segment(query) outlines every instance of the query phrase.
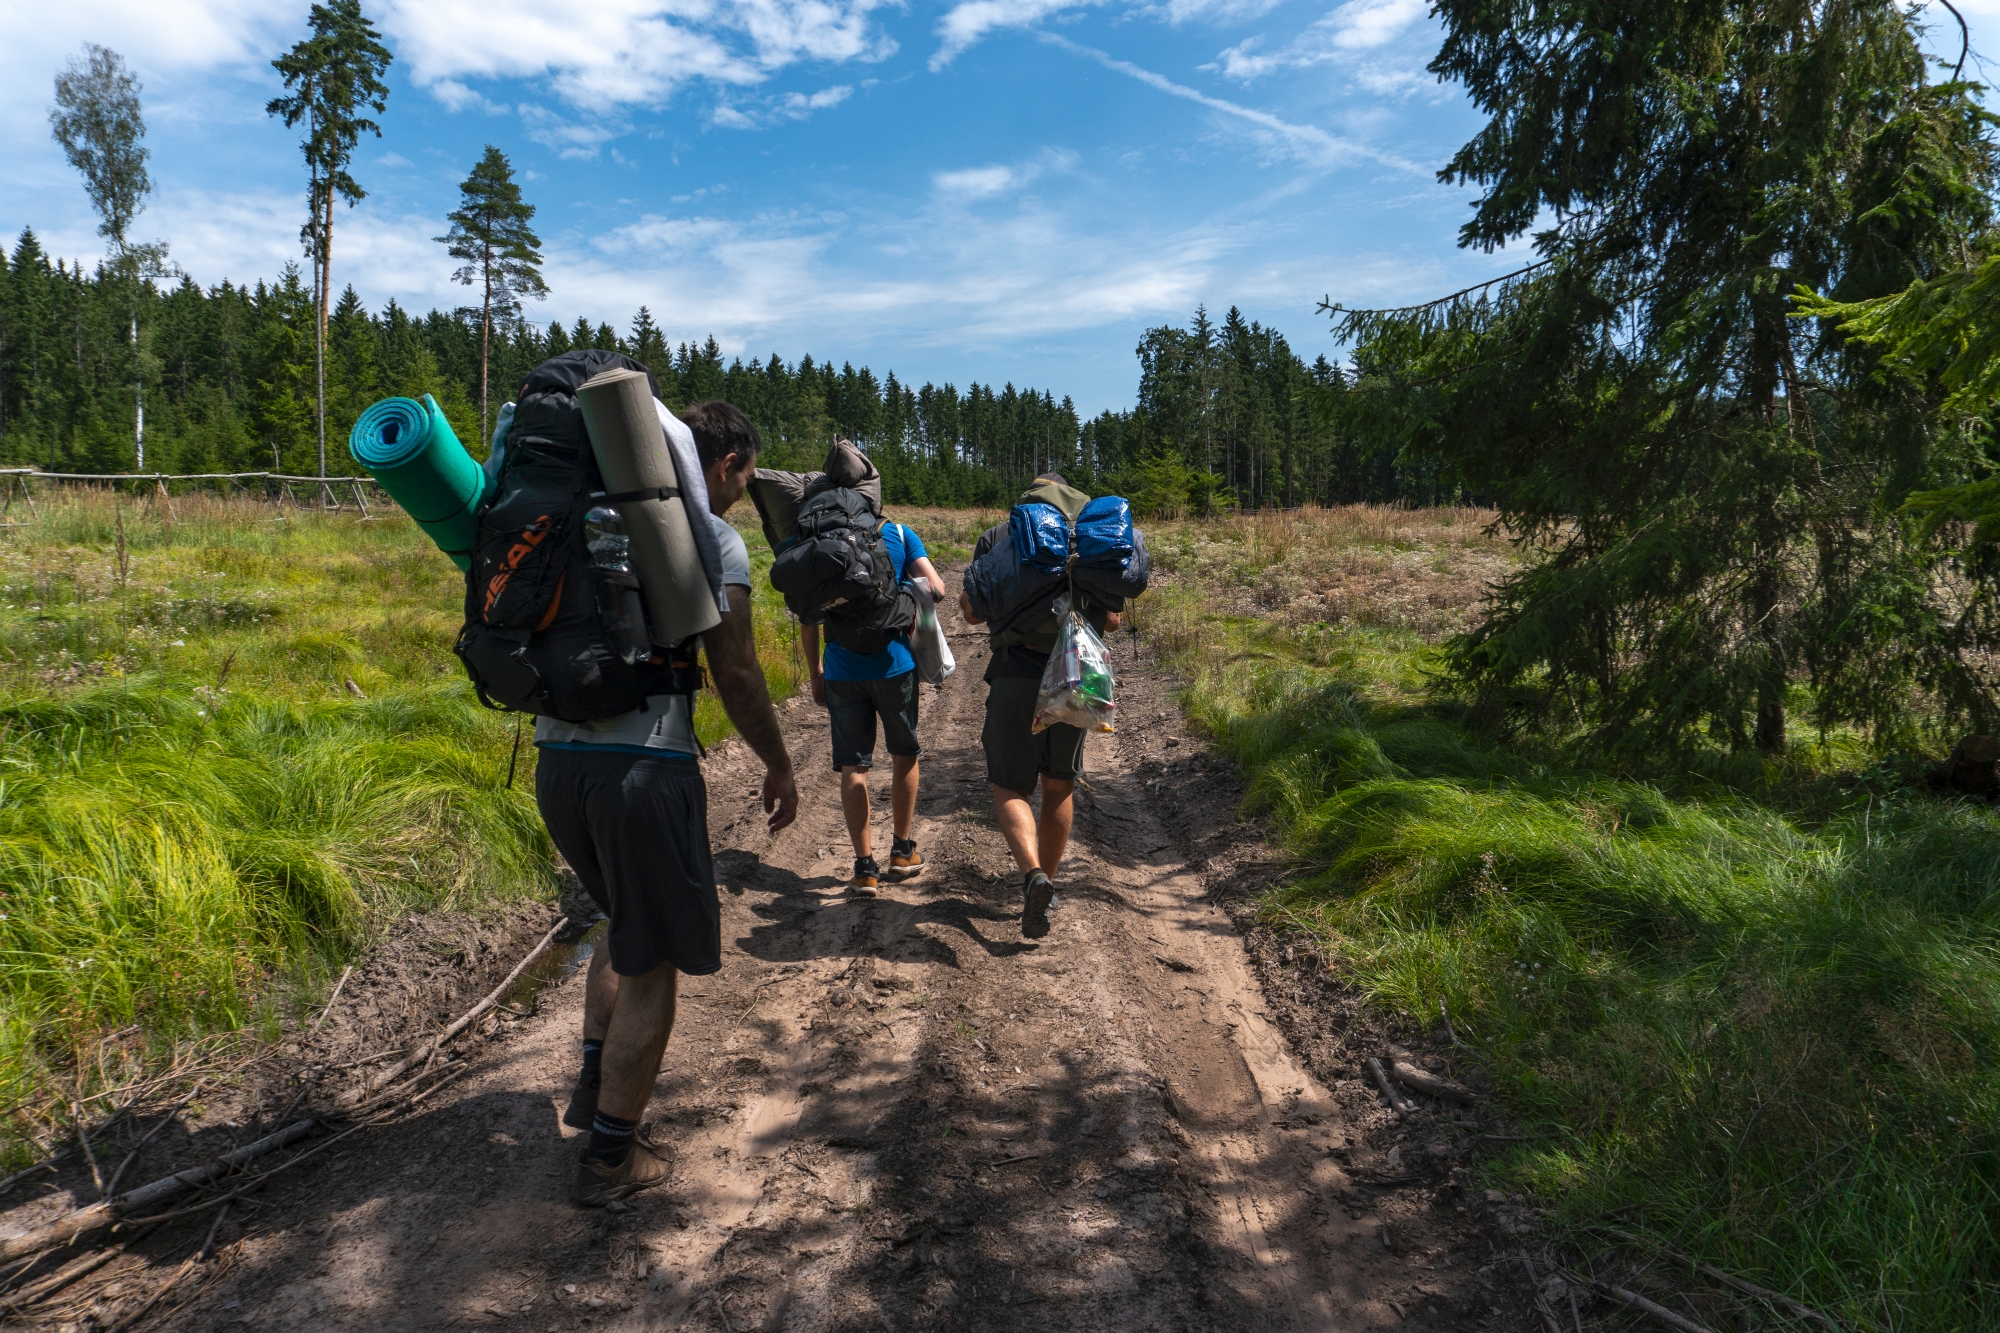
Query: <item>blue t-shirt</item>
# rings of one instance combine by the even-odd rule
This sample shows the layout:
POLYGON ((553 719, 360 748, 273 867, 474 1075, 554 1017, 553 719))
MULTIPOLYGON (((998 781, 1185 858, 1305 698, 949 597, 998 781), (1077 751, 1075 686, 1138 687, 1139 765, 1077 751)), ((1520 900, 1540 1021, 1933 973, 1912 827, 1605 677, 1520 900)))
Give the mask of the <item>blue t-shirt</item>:
MULTIPOLYGON (((825 638, 823 669, 825 680, 854 681, 890 679, 914 670, 916 665, 907 642, 895 639, 881 652, 870 655, 855 653, 825 638)), ((881 533, 899 582, 907 578, 909 567, 915 560, 927 557, 927 552, 919 536, 912 530, 898 523, 884 523, 881 533)))

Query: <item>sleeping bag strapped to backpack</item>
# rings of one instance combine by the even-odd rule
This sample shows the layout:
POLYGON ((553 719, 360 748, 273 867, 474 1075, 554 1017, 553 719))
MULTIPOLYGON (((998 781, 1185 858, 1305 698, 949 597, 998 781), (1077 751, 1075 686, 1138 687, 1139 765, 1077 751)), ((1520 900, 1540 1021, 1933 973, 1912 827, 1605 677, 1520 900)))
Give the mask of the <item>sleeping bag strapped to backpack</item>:
POLYGON ((881 530, 882 521, 865 494, 838 485, 818 492, 798 509, 796 536, 771 565, 771 583, 802 623, 824 625, 829 637, 841 646, 864 656, 882 652, 892 641, 907 637, 916 620, 914 595, 900 584, 881 530))
POLYGON ((549 359, 530 375, 517 402, 494 498, 479 518, 478 541, 467 576, 465 621, 455 649, 486 706, 579 722, 609 718, 644 707, 649 696, 694 693, 702 683, 691 640, 668 649, 652 645, 618 514, 599 499, 605 489, 575 396, 587 379, 609 368, 646 368, 620 354, 584 349, 549 359))
POLYGON ((773 552, 780 554, 798 539, 798 516, 804 502, 829 489, 838 487, 856 491, 867 500, 878 519, 882 513, 882 478, 871 459, 849 440, 836 438, 821 472, 798 473, 758 468, 746 489, 759 515, 765 537, 773 552))
POLYGON ((1151 567, 1141 531, 1133 525, 1127 501, 1114 495, 1085 501, 1080 492, 1037 485, 1028 495, 1065 496, 1076 518, 1073 528, 1062 509, 1044 499, 1026 499, 1014 507, 1004 528, 995 530, 995 541, 965 572, 963 588, 976 614, 986 621, 996 641, 1020 641, 1036 647, 1052 641, 1056 621, 1050 610, 1054 598, 1071 585, 1092 604, 1105 611, 1122 611, 1125 601, 1146 591, 1151 567))

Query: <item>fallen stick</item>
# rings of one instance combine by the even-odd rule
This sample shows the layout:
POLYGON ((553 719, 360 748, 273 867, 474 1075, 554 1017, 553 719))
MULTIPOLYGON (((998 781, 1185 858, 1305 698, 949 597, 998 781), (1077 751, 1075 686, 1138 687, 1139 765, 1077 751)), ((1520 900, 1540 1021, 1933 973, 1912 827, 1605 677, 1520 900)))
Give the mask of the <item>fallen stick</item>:
POLYGON ((149 1312, 190 1270, 207 1257, 217 1232, 228 1211, 226 1203, 222 1210, 218 1213, 198 1251, 182 1264, 180 1268, 160 1286, 154 1292, 139 1308, 110 1327, 105 1333, 122 1333, 133 1326, 149 1312))
POLYGON ((1650 1246, 1674 1261, 1686 1264, 1702 1274, 1744 1293, 1776 1305, 1796 1318, 1819 1322, 1835 1333, 1845 1333, 1844 1325, 1826 1313, 1730 1273, 1704 1261, 1699 1261, 1660 1242, 1614 1228, 1606 1228, 1609 1233, 1634 1244, 1650 1246))
POLYGON ((1407 1100, 1395 1089, 1380 1061, 1371 1056, 1366 1062, 1366 1066, 1375 1079, 1389 1103, 1399 1116, 1407 1118, 1411 1113, 1407 1100))
POLYGON ((158 1203, 221 1176, 251 1160, 306 1136, 317 1126, 316 1120, 304 1119, 209 1163, 185 1170, 119 1196, 74 1211, 53 1222, 24 1234, 0 1239, 0 1263, 62 1244, 67 1244, 118 1221, 123 1216, 158 1203))
POLYGON ((8 1296, 0 1305, 17 1312, 110 1262, 125 1251, 126 1245, 119 1245, 78 1259, 54 1273, 8 1296))
POLYGON ((1683 1333, 1714 1333, 1706 1326, 1688 1319, 1636 1293, 1614 1285, 1597 1283, 1597 1289, 1629 1307, 1650 1315, 1683 1333))
POLYGON ((173 1120, 200 1091, 208 1079, 204 1075, 183 1099, 164 1114, 159 1122, 142 1137, 116 1169, 104 1190, 105 1197, 115 1196, 117 1186, 125 1171, 150 1141, 173 1120))
POLYGON ((390 1084, 417 1065, 427 1063, 436 1050, 498 1004, 519 977, 550 945, 557 934, 570 923, 566 916, 559 920, 534 948, 491 993, 437 1036, 388 1069, 368 1078, 358 1092, 350 1094, 345 1100, 350 1104, 359 1102, 390 1084))
POLYGON ((1406 1061, 1391 1057, 1388 1067, 1398 1081, 1414 1091, 1442 1099, 1455 1101, 1465 1105, 1477 1105, 1477 1094, 1455 1082, 1429 1073, 1406 1061))
POLYGON ((1524 1250, 1519 1256, 1527 1272, 1531 1289, 1534 1307, 1542 1317, 1550 1333, 1562 1333, 1553 1314, 1542 1296, 1539 1279, 1530 1257, 1524 1250))
POLYGON ((352 965, 344 968, 343 973, 329 999, 313 1026, 312 1031, 316 1033, 324 1023, 352 971, 352 965))

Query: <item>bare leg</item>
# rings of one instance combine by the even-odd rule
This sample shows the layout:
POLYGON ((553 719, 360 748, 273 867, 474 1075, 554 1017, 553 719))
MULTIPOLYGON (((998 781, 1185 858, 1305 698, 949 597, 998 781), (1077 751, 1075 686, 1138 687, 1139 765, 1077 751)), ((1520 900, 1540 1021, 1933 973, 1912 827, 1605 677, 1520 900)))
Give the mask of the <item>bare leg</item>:
POLYGON ((634 1121, 642 1119, 655 1084, 674 1021, 678 971, 670 964, 663 964, 643 976, 618 976, 613 1009, 608 1024, 602 1056, 602 1079, 598 1100, 599 1109, 610 1115, 634 1121))
POLYGON ((867 770, 851 766, 843 766, 840 771, 841 796, 846 825, 857 858, 872 856, 869 799, 867 784, 867 770))
POLYGON ((908 839, 912 830, 919 785, 919 759, 914 756, 892 756, 892 812, 894 835, 899 841, 908 839))
POLYGON ((1020 870, 1025 874, 1039 868, 1035 814, 1027 796, 1007 788, 994 785, 993 790, 996 819, 1005 840, 1020 870))
POLYGON ((619 977, 609 966, 608 944, 601 938, 595 945, 587 966, 586 977, 583 1040, 604 1042, 619 992, 619 977))
POLYGON ((1040 867, 1053 878, 1065 852, 1073 821, 1073 782, 1043 777, 1042 782, 1042 805, 1036 833, 1040 867))

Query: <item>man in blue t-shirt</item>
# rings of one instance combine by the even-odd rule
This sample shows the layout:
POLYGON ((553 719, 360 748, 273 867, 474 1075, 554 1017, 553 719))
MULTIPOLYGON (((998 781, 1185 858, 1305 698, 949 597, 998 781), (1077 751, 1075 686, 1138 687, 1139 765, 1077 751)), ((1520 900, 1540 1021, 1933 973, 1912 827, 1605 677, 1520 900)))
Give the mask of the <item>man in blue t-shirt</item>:
MULTIPOLYGON (((915 659, 907 643, 895 640, 875 655, 857 653, 829 640, 822 663, 819 626, 803 625, 801 630, 813 701, 827 707, 831 723, 833 764, 840 776, 844 815, 856 857, 849 889, 856 897, 876 897, 883 874, 872 854, 867 774, 871 767, 879 717, 892 764, 892 852, 888 879, 910 879, 921 873, 925 863, 911 836, 919 784, 918 684, 915 659)), ((899 581, 920 577, 928 580, 934 600, 943 598, 944 585, 919 536, 905 525, 885 521, 880 531, 899 581)))

